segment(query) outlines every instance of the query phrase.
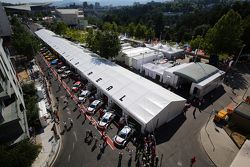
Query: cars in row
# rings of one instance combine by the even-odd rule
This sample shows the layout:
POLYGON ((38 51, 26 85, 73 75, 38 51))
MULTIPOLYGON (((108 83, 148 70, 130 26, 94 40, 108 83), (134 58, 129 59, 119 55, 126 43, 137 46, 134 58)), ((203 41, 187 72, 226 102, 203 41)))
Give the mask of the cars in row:
MULTIPOLYGON (((47 50, 43 49, 45 50, 40 50, 40 51, 48 61, 51 61, 51 65, 56 65, 57 70, 58 74, 61 74, 61 77, 64 78, 70 77, 74 79, 79 79, 79 74, 72 73, 67 66, 65 66, 63 62, 60 61, 47 50)), ((121 147, 125 147, 126 145, 134 134, 135 130, 126 124, 112 139, 115 146, 119 148, 121 147)), ((97 128, 100 130, 104 130, 108 128, 117 116, 113 111, 109 111, 105 109, 103 111, 104 113, 97 123, 97 128)), ((94 100, 88 107, 86 113, 89 115, 93 115, 99 110, 103 107, 104 103, 102 100, 94 100)), ((84 90, 82 90, 79 95, 78 100, 79 103, 83 103, 91 96, 96 93, 96 91, 84 90)), ((82 81, 78 81, 73 84, 72 91, 76 93, 81 89, 83 85, 81 82, 82 81)))

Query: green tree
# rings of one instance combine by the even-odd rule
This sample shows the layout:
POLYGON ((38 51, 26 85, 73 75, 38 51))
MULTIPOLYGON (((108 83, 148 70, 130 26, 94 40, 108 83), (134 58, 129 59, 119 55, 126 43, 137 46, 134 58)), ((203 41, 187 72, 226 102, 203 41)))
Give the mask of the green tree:
POLYGON ((27 167, 31 166, 33 162, 39 154, 41 147, 40 145, 36 145, 31 143, 27 140, 25 140, 11 147, 6 146, 4 145, 0 145, 0 162, 1 166, 8 167, 16 167, 14 166, 23 167, 27 167))
POLYGON ((204 43, 204 39, 199 35, 198 36, 190 41, 191 48, 195 49, 202 48, 203 48, 204 43))
POLYGON ((26 113, 29 126, 30 125, 32 125, 35 120, 38 119, 38 113, 39 109, 37 105, 37 98, 36 93, 37 91, 35 87, 34 83, 29 83, 31 84, 26 84, 22 85, 22 89, 24 94, 24 99, 27 112, 26 113))
POLYGON ((106 31, 111 31, 118 32, 118 27, 116 23, 115 22, 109 23, 110 22, 105 22, 102 27, 103 30, 106 31))
POLYGON ((100 41, 99 44, 100 51, 99 49, 100 55, 100 56, 109 59, 107 58, 112 58, 117 56, 119 52, 121 47, 120 45, 120 41, 118 37, 118 34, 114 32, 108 31, 104 31, 103 33, 102 31, 99 41, 100 41))
POLYGON ((243 51, 247 53, 249 53, 250 51, 250 37, 249 39, 250 35, 250 15, 248 15, 243 21, 243 25, 244 31, 242 37, 243 42, 247 45, 246 46, 243 51))
POLYGON ((130 37, 131 35, 131 37, 135 36, 135 31, 136 27, 134 23, 130 23, 128 26, 127 30, 130 37))
POLYGON ((12 36, 12 44, 18 54, 22 54, 26 56, 28 60, 34 59, 33 58, 35 54, 39 49, 39 43, 38 41, 30 32, 26 31, 17 18, 13 17, 13 18, 11 21, 11 22, 13 26, 13 30, 14 34, 12 36))
POLYGON ((237 53, 239 49, 242 45, 241 37, 243 32, 241 16, 236 12, 234 10, 230 10, 229 12, 220 18, 218 22, 214 25, 214 27, 209 29, 205 36, 205 48, 208 53, 224 53, 233 54, 237 53))
POLYGON ((68 27, 67 26, 64 22, 60 22, 56 23, 53 29, 56 34, 58 34, 62 35, 66 33, 68 27))

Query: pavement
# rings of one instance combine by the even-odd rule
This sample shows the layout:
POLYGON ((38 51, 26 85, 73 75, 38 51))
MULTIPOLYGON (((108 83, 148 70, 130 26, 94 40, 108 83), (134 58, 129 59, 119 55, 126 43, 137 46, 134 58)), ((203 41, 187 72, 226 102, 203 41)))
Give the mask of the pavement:
MULTIPOLYGON (((209 117, 208 121, 201 130, 200 134, 201 140, 201 142, 206 152, 210 158, 217 167, 225 167, 230 166, 230 165, 239 151, 239 149, 233 141, 228 135, 223 128, 216 125, 213 121, 213 117, 209 117)), ((227 107, 234 108, 242 101, 242 95, 238 95, 240 96, 235 97, 232 101, 227 107)))
MULTIPOLYGON (((42 130, 39 134, 35 136, 35 142, 36 144, 40 144, 42 147, 41 151, 38 156, 35 160, 32 165, 32 167, 44 167, 51 166, 54 162, 56 160, 56 156, 58 155, 61 145, 60 135, 59 138, 56 138, 53 131, 52 130, 54 123, 58 132, 60 129, 60 128, 50 117, 47 121, 48 125, 44 128, 42 130)), ((48 91, 48 96, 51 101, 52 111, 54 111, 56 110, 55 105, 55 99, 53 95, 52 96, 51 91, 48 91)), ((46 79, 47 89, 49 89, 49 84, 46 79)), ((41 69, 40 68, 40 72, 43 73, 41 69)))

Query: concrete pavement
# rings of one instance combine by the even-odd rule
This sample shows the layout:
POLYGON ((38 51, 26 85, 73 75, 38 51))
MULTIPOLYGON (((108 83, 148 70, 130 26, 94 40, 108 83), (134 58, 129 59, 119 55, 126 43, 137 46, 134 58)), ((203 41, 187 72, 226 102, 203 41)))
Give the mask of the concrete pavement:
MULTIPOLYGON (((42 148, 42 149, 35 161, 33 162, 32 167, 45 167, 50 166, 54 163, 56 156, 57 156, 60 149, 61 144, 60 135, 59 138, 55 136, 53 131, 52 130, 52 129, 54 125, 57 130, 58 133, 60 131, 60 127, 53 121, 51 117, 48 119, 47 120, 48 124, 43 130, 42 128, 42 132, 37 135, 36 135, 35 139, 37 144, 41 144, 42 148)), ((42 84, 45 84, 42 86, 46 87, 47 91, 47 99, 50 100, 52 111, 53 112, 56 110, 55 105, 55 99, 51 93, 49 84, 45 78, 41 79, 46 81, 42 84)), ((44 77, 43 71, 40 69, 39 69, 41 73, 44 77)), ((39 77, 42 78, 42 76, 39 77)))
POLYGON ((201 136, 201 142, 205 150, 210 158, 214 163, 217 167, 225 167, 230 166, 231 163, 238 152, 239 150, 238 148, 224 130, 224 129, 215 125, 212 118, 211 119, 201 130, 200 138, 201 136))

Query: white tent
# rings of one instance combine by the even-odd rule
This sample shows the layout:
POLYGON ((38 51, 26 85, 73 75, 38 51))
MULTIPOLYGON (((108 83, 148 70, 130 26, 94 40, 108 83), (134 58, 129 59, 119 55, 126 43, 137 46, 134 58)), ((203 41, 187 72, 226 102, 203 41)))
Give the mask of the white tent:
POLYGON ((154 51, 148 48, 142 47, 138 47, 136 48, 126 49, 121 51, 121 52, 116 59, 117 61, 124 62, 127 66, 131 67, 132 65, 132 58, 137 56, 141 54, 146 54, 154 52, 154 51))
POLYGON ((169 63, 165 62, 167 63, 147 63, 142 65, 141 72, 145 71, 144 72, 144 75, 147 76, 151 77, 152 79, 156 79, 156 75, 157 76, 159 77, 159 81, 162 82, 163 74, 165 70, 174 66, 173 63, 169 63))
POLYGON ((146 63, 154 61, 155 60, 159 60, 157 59, 163 58, 163 54, 159 52, 150 52, 152 53, 143 54, 137 55, 139 56, 132 57, 132 67, 136 69, 136 70, 140 70, 141 66, 146 63))
POLYGON ((173 59, 175 57, 176 59, 180 58, 184 56, 184 50, 177 47, 172 47, 168 45, 164 45, 160 43, 155 45, 151 44, 145 44, 146 46, 147 47, 154 50, 161 52, 162 52, 167 59, 173 59))
MULTIPOLYGON (((61 56, 64 51, 68 55, 70 55, 72 50, 79 50, 79 54, 74 54, 74 59, 78 60, 78 65, 70 64, 73 66, 85 77, 103 93, 119 106, 120 106, 124 113, 130 116, 141 125, 141 130, 152 132, 156 128, 169 121, 181 113, 186 101, 185 99, 146 79, 114 63, 104 59, 90 56, 90 54, 68 42, 67 40, 51 35, 50 31, 43 29, 36 32, 37 36, 41 38, 46 43, 51 46, 55 45, 57 46, 56 50, 61 56)), ((67 57, 63 57, 69 62, 72 62, 67 57)))
POLYGON ((49 118, 49 114, 47 112, 46 105, 44 100, 40 100, 42 101, 38 102, 39 112, 39 119, 42 127, 46 127, 48 125, 47 120, 49 118))

